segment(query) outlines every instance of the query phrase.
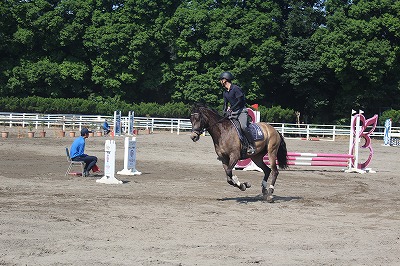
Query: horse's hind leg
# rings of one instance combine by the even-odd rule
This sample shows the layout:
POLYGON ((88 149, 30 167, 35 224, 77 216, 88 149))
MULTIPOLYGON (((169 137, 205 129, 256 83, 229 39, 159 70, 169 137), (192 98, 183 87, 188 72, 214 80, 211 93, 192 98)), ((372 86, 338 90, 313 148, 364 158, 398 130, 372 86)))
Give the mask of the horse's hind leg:
MULTIPOLYGON (((267 191, 264 190, 263 194, 265 199, 269 202, 273 202, 274 201, 273 196, 274 188, 277 177, 279 174, 279 173, 276 162, 276 155, 272 155, 272 153, 269 157, 271 172, 271 177, 270 184, 267 191)), ((265 181, 265 188, 263 183, 263 189, 266 189, 267 184, 265 181)))
POLYGON ((257 155, 252 159, 255 164, 262 169, 264 173, 264 177, 261 185, 262 189, 263 199, 271 203, 273 202, 273 198, 274 186, 277 178, 278 172, 278 170, 276 164, 276 155, 274 158, 274 155, 269 155, 270 167, 269 167, 264 163, 263 159, 264 155, 257 155), (272 174, 272 178, 269 187, 268 186, 268 179, 272 174))

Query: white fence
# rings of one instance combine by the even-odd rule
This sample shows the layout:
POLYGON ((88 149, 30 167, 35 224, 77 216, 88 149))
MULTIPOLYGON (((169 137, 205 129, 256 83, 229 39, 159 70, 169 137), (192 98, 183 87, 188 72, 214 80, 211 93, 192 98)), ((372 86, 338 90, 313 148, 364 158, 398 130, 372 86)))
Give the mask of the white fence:
MULTIPOLYGON (((87 127, 94 130, 100 130, 106 118, 111 126, 114 118, 113 116, 90 115, 55 114, 45 114, 23 113, 10 113, 0 112, 0 122, 2 128, 23 127, 33 128, 31 129, 58 127, 64 131, 69 130, 79 130, 83 127, 87 127)), ((152 132, 155 130, 170 130, 172 134, 175 130, 178 134, 182 130, 191 130, 191 124, 189 119, 169 118, 135 117, 134 124, 134 128, 141 129, 146 129, 152 132)), ((128 124, 129 116, 121 116, 121 128, 125 134, 128 130, 128 124)))
MULTIPOLYGON (((105 118, 112 125, 113 116, 89 115, 55 114, 16 113, 12 113, 0 112, 0 123, 4 128, 21 127, 43 128, 58 127, 64 130, 79 130, 83 127, 87 127, 94 130, 100 130, 105 118)), ((301 124, 281 123, 270 123, 286 137, 304 138, 309 139, 314 138, 323 138, 329 140, 335 141, 336 137, 341 136, 349 136, 351 126, 333 125, 301 124)), ((167 130, 178 134, 182 131, 191 131, 191 124, 189 119, 171 118, 135 117, 134 124, 134 128, 139 129, 145 129, 152 133, 155 130, 167 130)), ((383 139, 384 133, 384 126, 377 126, 376 130, 370 136, 383 139)), ((128 116, 122 116, 121 119, 122 126, 121 127, 125 134, 128 130, 128 116)), ((400 132, 400 127, 392 127, 392 133, 400 132)))
MULTIPOLYGON (((291 137, 308 139, 317 138, 323 138, 323 139, 335 141, 336 137, 340 136, 344 136, 348 137, 350 133, 350 126, 338 125, 330 125, 308 124, 304 124, 278 123, 270 123, 286 137, 291 137)), ((384 134, 384 126, 377 126, 374 132, 369 137, 376 138, 383 138, 384 134)), ((400 132, 400 127, 392 127, 392 132, 400 132)))

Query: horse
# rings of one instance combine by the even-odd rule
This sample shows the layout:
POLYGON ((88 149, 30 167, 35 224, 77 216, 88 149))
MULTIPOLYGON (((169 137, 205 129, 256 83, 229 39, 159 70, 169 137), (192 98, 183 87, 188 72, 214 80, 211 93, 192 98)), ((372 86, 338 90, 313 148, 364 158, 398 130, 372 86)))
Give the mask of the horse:
POLYGON ((254 163, 264 171, 264 176, 261 184, 262 188, 262 200, 269 202, 273 202, 273 194, 276 181, 279 173, 277 163, 277 161, 280 169, 284 169, 288 167, 288 162, 286 144, 283 137, 274 127, 267 123, 263 122, 257 123, 263 132, 263 138, 255 143, 256 152, 251 155, 241 153, 242 145, 238 132, 232 121, 228 118, 220 115, 217 111, 202 104, 195 104, 192 108, 190 119, 192 127, 190 138, 195 142, 199 140, 202 133, 206 130, 212 138, 214 145, 215 151, 218 156, 218 160, 221 161, 226 174, 227 182, 231 185, 238 188, 243 191, 252 186, 247 182, 241 183, 236 175, 233 175, 232 171, 239 159, 251 158, 254 163), (265 164, 263 158, 268 153, 270 168, 265 164), (268 188, 268 180, 271 174, 272 177, 268 188))

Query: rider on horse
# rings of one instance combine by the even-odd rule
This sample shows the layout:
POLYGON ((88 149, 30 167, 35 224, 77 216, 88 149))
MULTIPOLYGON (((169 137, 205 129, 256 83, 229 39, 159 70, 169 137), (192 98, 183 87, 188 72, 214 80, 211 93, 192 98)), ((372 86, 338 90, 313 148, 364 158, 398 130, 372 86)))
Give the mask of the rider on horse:
POLYGON ((248 154, 251 155, 255 153, 255 144, 252 136, 247 126, 248 124, 248 113, 245 102, 245 96, 240 87, 234 84, 232 84, 233 76, 230 72, 223 72, 220 76, 219 80, 223 88, 225 89, 223 93, 224 105, 223 109, 224 115, 229 117, 231 119, 235 119, 239 121, 242 131, 247 139, 249 144, 247 151, 248 154))

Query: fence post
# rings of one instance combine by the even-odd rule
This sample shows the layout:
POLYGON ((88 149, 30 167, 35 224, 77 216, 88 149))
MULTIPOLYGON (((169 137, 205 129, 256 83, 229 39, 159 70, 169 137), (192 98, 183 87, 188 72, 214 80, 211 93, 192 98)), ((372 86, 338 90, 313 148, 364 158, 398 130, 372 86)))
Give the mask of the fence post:
POLYGON ((336 127, 334 124, 333 129, 333 138, 332 136, 333 141, 335 141, 336 127))
POLYGON ((38 113, 35 117, 36 121, 35 122, 35 129, 38 129, 38 121, 39 117, 38 113))
POLYGON ((63 116, 62 121, 62 128, 64 132, 66 127, 65 125, 65 122, 66 116, 63 116))
POLYGON ((80 122, 79 120, 79 131, 81 131, 82 127, 82 122, 83 118, 81 115, 79 118, 80 122))

